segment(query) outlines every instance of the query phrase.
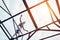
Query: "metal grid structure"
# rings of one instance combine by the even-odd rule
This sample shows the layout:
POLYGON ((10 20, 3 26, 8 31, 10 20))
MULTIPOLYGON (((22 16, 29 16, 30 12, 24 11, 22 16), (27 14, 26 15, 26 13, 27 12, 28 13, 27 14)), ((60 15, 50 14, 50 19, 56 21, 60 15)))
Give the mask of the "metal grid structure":
MULTIPOLYGON (((12 17, 11 13, 8 8, 7 5, 5 4, 4 0, 2 0, 2 1, 7 10, 7 11, 2 6, 0 6, 1 9, 3 9, 7 14, 9 14, 11 17, 10 17, 2 21, 0 20, 0 27, 5 34, 9 40, 13 40, 15 39, 18 40, 18 38, 28 34, 30 34, 30 36, 26 39, 29 40, 37 31, 41 30, 41 31, 56 31, 56 32, 60 32, 60 30, 56 30, 56 29, 51 29, 48 26, 52 24, 56 25, 57 27, 60 28, 60 19, 58 19, 58 18, 53 10, 51 7, 48 2, 49 0, 45 0, 29 8, 29 7, 26 1, 26 0, 22 0, 26 8, 26 10, 24 10, 16 14, 16 15, 14 15, 12 17), (3 23, 11 19, 13 20, 14 28, 15 28, 15 24, 17 26, 17 24, 14 19, 15 16, 18 16, 20 14, 24 13, 26 11, 27 11, 32 21, 32 23, 33 23, 36 29, 31 31, 32 31, 18 36, 16 35, 16 37, 14 39, 6 28, 5 25, 3 23), (30 10, 31 9, 45 2, 46 2, 48 10, 49 9, 50 12, 51 18, 52 19, 52 22, 48 24, 45 25, 39 28, 38 27, 33 16, 30 10), (55 22, 54 19, 53 20, 52 13, 53 13, 53 15, 55 16, 56 20, 55 22), (45 27, 47 27, 48 29, 41 29, 45 27), (59 23, 59 25, 58 24, 56 24, 57 21, 59 23), (53 12, 51 13, 51 12, 53 12), (4 27, 4 29, 3 28, 4 27), (5 30, 7 30, 5 31, 5 30), (6 32, 8 32, 6 33, 6 32), (33 33, 31 34, 31 33, 33 33), (5 29, 5 30, 4 30, 5 29), (7 33, 8 33, 8 34, 7 33)), ((59 12, 59 15, 60 15, 60 6, 58 0, 55 0, 56 1, 56 4, 59 12)), ((60 35, 60 33, 57 34, 54 34, 55 35, 49 36, 49 37, 46 37, 39 40, 43 40, 48 38, 50 38, 55 36, 60 35)), ((16 29, 15 29, 16 32, 16 29)))

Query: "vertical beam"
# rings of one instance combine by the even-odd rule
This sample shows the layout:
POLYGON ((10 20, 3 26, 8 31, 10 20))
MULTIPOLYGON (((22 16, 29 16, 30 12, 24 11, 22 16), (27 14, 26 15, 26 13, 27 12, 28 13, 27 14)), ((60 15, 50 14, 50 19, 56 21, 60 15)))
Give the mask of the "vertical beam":
POLYGON ((30 10, 25 0, 23 0, 23 2, 27 10, 32 21, 36 29, 38 28, 36 23, 30 10))
POLYGON ((58 8, 59 13, 60 15, 60 6, 58 0, 55 0, 58 8))

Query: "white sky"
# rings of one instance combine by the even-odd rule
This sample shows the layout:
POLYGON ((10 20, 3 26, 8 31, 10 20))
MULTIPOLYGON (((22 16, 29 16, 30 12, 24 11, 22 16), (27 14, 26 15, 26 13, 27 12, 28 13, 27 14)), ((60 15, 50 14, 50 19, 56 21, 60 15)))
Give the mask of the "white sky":
MULTIPOLYGON (((39 28, 40 27, 41 27, 52 22, 51 19, 48 8, 47 7, 46 3, 44 3, 40 5, 31 9, 32 14, 39 28)), ((26 9, 22 1, 23 0, 4 0, 10 11, 12 15, 14 15, 26 9)), ((22 21, 26 21, 26 25, 25 23, 24 28, 28 30, 29 31, 31 31, 35 29, 35 28, 29 16, 27 11, 22 14, 23 15, 22 20, 22 21)), ((55 34, 59 33, 57 32, 53 32, 47 31, 49 32, 45 31, 39 31, 35 33, 35 35, 29 40, 38 40, 45 37, 55 34)), ((13 24, 11 19, 5 22, 4 23, 4 24, 8 30, 11 34, 12 36, 14 33, 14 29, 13 24)), ((48 1, 50 5, 60 20, 60 18, 59 13, 56 5, 55 0, 50 0, 48 1)), ((2 20, 9 18, 10 16, 0 8, 0 20, 4 21, 2 20)), ((26 0, 29 6, 30 7, 40 2, 45 1, 43 0, 26 0)), ((9 40, 7 38, 1 29, 0 27, 0 40, 9 40)), ((51 29, 60 29, 60 28, 57 27, 53 24, 48 27, 51 29)), ((45 40, 60 40, 59 36, 58 36, 51 38, 45 40)), ((18 25, 19 23, 19 19, 20 15, 19 15, 15 17, 14 18, 18 25)), ((0 5, 4 8, 6 9, 3 4, 1 0, 0 1, 0 5)), ((27 34, 25 37, 24 35, 24 40, 28 39, 27 38, 27 34)), ((27 33, 26 32, 22 30, 23 33, 27 33)), ((57 20, 55 18, 54 16, 54 20, 57 20)), ((18 39, 20 40, 20 38, 18 39)), ((59 1, 60 3, 60 0, 59 1)))

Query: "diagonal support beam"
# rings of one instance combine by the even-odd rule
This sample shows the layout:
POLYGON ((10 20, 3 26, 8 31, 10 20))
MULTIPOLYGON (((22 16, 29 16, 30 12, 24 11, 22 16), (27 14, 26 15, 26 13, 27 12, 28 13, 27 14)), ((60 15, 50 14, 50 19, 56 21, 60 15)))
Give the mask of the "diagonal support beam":
POLYGON ((59 1, 57 0, 55 0, 58 8, 59 13, 60 15, 60 8, 59 1))
POLYGON ((46 3, 47 5, 52 12, 55 17, 58 21, 59 25, 60 23, 60 21, 55 13, 47 1, 46 3))
MULTIPOLYGON (((4 31, 3 29, 4 28, 11 38, 12 38, 11 34, 9 32, 3 23, 2 22, 1 26, 2 24, 1 29, 4 31), (3 28, 2 27, 3 25, 3 28)), ((1 19, 0 22, 1 24, 1 19)))
POLYGON ((29 15, 36 29, 38 28, 36 23, 30 10, 26 1, 27 0, 23 0, 23 2, 29 15))
MULTIPOLYGON (((2 23, 5 22, 10 19, 17 16, 17 15, 21 14, 26 11, 28 10, 24 10, 14 15, 13 16, 6 19, 2 21, 2 23)), ((28 9, 31 9, 37 6, 42 4, 43 3, 47 1, 43 1, 41 2, 40 2, 33 6, 28 9)), ((1 9, 1 5, 0 7, 1 9)))
POLYGON ((7 37, 9 40, 10 38, 2 27, 0 24, 0 26, 1 28, 7 37))
MULTIPOLYGON (((15 39, 23 36, 35 31, 40 31, 38 30, 45 31, 51 31, 60 32, 60 30, 56 30, 52 29, 48 30, 49 29, 40 29, 46 27, 48 25, 50 25, 54 23, 54 22, 52 22, 48 24, 41 27, 36 30, 31 31, 22 35, 20 35, 17 37, 12 39, 15 39)), ((54 21, 56 22, 58 21, 54 21)))
MULTIPOLYGON (((2 1, 5 7, 6 7, 7 11, 3 7, 0 7, 8 14, 12 17, 12 15, 5 2, 4 2, 4 0, 2 0, 2 1), (7 12, 8 11, 8 12, 7 12)), ((13 26, 14 26, 14 29, 16 33, 15 23, 18 28, 17 23, 15 21, 14 18, 11 19, 13 20, 13 26)), ((17 38, 16 40, 18 40, 17 38)), ((7 31, 9 33, 9 32, 7 31)), ((3 26, 4 26, 4 25, 3 26)), ((16 35, 17 36, 17 35, 16 35)), ((11 38, 12 38, 12 37, 11 38)))
MULTIPOLYGON (((39 30, 34 30, 29 32, 22 35, 20 35, 17 37, 12 39, 15 39, 26 35, 32 32, 34 32, 32 35, 31 36, 34 34, 35 34, 35 32, 39 31, 49 31, 60 32, 60 30, 50 29, 52 30, 44 29, 37 29, 39 30)), ((28 39, 30 39, 29 37, 28 39)))
POLYGON ((35 30, 34 33, 29 36, 27 40, 29 40, 36 32, 35 30))
POLYGON ((41 40, 47 39, 53 37, 60 35, 60 33, 56 34, 55 34, 51 36, 50 36, 40 39, 41 40))

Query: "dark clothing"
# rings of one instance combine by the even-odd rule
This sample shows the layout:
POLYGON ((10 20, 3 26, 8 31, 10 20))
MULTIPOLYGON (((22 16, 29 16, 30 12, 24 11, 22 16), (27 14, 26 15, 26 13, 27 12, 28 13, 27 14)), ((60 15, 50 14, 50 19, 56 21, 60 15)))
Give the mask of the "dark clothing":
POLYGON ((23 28, 23 24, 21 23, 18 25, 22 28, 23 28))
POLYGON ((22 28, 24 27, 22 26, 26 23, 24 22, 23 22, 18 25, 22 28))
POLYGON ((16 30, 16 33, 19 33, 20 30, 16 30))

